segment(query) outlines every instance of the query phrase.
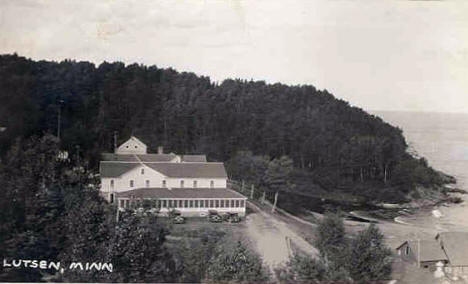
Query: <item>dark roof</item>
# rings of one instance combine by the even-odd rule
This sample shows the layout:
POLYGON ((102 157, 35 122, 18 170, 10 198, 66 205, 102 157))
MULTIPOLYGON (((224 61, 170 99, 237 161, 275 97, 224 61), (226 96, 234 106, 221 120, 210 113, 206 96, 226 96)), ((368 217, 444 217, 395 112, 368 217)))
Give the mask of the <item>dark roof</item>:
POLYGON ((440 241, 442 246, 449 261, 452 266, 468 266, 468 232, 442 232, 437 235, 436 239, 440 241))
POLYGON ((100 164, 100 171, 101 177, 117 177, 134 168, 142 164, 159 172, 167 177, 182 178, 227 178, 227 176, 223 163, 164 163, 158 162, 154 163, 126 162, 122 162, 102 161, 100 164))
POLYGON ((183 155, 182 158, 182 162, 207 162, 206 155, 183 155))
POLYGON ((448 260, 447 257, 438 242, 434 240, 420 240, 418 245, 418 240, 412 240, 407 242, 410 248, 414 253, 417 258, 418 254, 418 248, 419 246, 421 251, 419 257, 420 261, 424 262, 425 261, 433 261, 448 260))
POLYGON ((100 165, 100 173, 101 177, 117 177, 127 172, 140 165, 140 163, 136 163, 112 162, 101 162, 100 165))
POLYGON ((140 159, 143 162, 168 162, 174 159, 177 156, 174 154, 122 154, 106 153, 102 153, 101 157, 103 161, 109 161, 132 162, 139 162, 140 159))
POLYGON ((146 154, 142 155, 137 155, 139 159, 143 162, 168 162, 173 160, 177 156, 174 154, 146 154))
POLYGON ((223 188, 174 188, 170 189, 166 188, 140 188, 117 193, 117 197, 122 197, 149 198, 239 198, 246 199, 246 197, 239 193, 229 189, 223 188))
POLYGON ((190 178, 227 178, 227 176, 223 163, 145 163, 145 165, 169 177, 190 178))

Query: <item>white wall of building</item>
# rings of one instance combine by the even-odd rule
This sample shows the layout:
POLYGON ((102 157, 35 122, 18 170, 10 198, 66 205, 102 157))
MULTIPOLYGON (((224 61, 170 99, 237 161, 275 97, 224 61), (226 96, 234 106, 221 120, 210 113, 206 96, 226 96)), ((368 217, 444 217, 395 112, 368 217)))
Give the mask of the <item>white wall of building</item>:
MULTIPOLYGON (((149 187, 163 187, 163 180, 166 180, 166 187, 173 188, 180 188, 182 179, 184 182, 184 188, 194 188, 194 181, 198 182, 196 188, 210 188, 213 180, 213 188, 227 188, 227 180, 224 178, 169 178, 162 174, 142 164, 116 178, 101 178, 101 191, 107 193, 113 193, 125 191, 138 188, 149 187), (133 180, 133 187, 130 186, 130 181, 133 180), (111 189, 111 184, 112 180, 114 185, 111 189), (150 184, 146 184, 148 180, 150 184)), ((107 200, 111 200, 109 196, 107 200)))
POLYGON ((147 146, 134 138, 131 138, 117 148, 115 152, 117 154, 146 154, 147 152, 147 146))
MULTIPOLYGON (((177 199, 166 199, 164 198, 159 200, 161 203, 163 200, 175 202, 171 208, 168 208, 168 203, 166 203, 166 206, 160 208, 160 214, 163 216, 167 216, 170 211, 174 209, 180 212, 182 216, 186 217, 201 216, 206 216, 209 210, 213 210, 219 213, 237 213, 241 216, 245 216, 246 208, 246 198, 205 198, 177 199), (199 203, 202 199, 204 202, 204 207, 185 207, 185 199, 189 202, 197 200, 199 203), (182 200, 183 207, 180 207, 179 201, 182 200), (226 206, 221 207, 221 199, 226 206), (212 204, 205 201, 213 201, 212 204), (218 201, 218 207, 216 207, 216 201, 218 201)), ((131 203, 131 199, 127 198, 119 198, 118 205, 120 209, 123 209, 131 203)))

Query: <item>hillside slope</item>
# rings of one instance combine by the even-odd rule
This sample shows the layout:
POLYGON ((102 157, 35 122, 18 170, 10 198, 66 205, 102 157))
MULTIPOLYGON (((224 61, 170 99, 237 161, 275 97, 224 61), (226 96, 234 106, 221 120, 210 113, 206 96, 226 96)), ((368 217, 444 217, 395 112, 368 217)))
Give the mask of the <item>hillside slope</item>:
POLYGON ((239 151, 249 150, 256 155, 264 155, 272 159, 285 155, 291 157, 301 180, 310 181, 326 190, 330 188, 356 192, 374 190, 381 199, 391 199, 397 196, 401 197, 414 189, 417 184, 430 185, 445 183, 444 179, 427 165, 425 159, 415 159, 406 153, 407 146, 401 130, 335 97, 325 90, 318 90, 311 85, 291 86, 280 84, 267 84, 261 81, 226 80, 219 84, 212 83, 209 78, 154 66, 128 65, 104 62, 98 66, 88 62, 65 61, 61 62, 34 61, 15 55, 0 55, 0 124, 7 127, 7 131, 0 134, 0 153, 5 153, 16 137, 25 137, 46 132, 56 133, 58 108, 61 104, 61 147, 74 154, 78 152, 90 162, 90 167, 96 167, 99 152, 113 151, 113 133, 117 130, 120 142, 132 134, 146 142, 152 151, 162 144, 167 152, 186 153, 206 153, 210 160, 228 161, 239 151))

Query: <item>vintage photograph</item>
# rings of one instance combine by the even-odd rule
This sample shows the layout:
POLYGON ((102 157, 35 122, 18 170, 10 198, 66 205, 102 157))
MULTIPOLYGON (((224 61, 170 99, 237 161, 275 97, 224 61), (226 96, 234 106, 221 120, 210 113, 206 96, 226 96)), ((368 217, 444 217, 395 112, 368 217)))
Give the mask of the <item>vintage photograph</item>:
POLYGON ((129 283, 344 283, 432 284, 468 283, 468 29, 468 1, 454 0, 0 0, 0 282, 129 283))

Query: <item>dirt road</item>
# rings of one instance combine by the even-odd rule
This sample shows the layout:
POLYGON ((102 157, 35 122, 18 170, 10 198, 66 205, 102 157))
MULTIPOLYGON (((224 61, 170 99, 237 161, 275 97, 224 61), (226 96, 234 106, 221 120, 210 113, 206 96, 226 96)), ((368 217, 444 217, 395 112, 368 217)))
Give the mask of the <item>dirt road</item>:
POLYGON ((280 264, 287 262, 292 252, 291 243, 300 250, 306 253, 314 256, 318 255, 318 251, 293 230, 286 223, 275 216, 265 212, 250 202, 249 206, 254 212, 248 215, 246 219, 247 229, 247 233, 253 242, 258 252, 270 267, 274 267, 280 264))

